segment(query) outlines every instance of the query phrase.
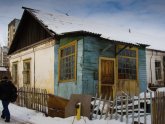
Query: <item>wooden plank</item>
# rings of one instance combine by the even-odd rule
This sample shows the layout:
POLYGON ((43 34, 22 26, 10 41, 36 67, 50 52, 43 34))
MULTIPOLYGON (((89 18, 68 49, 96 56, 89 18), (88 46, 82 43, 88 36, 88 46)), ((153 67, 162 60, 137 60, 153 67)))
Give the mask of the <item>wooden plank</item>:
POLYGON ((150 105, 151 117, 151 124, 153 124, 153 109, 152 96, 152 92, 150 92, 150 105))
POLYGON ((162 112, 162 110, 161 112, 162 108, 162 103, 161 94, 163 93, 159 92, 159 123, 162 124, 162 114, 161 116, 162 112))
POLYGON ((59 117, 65 117, 64 112, 65 114, 65 108, 69 101, 70 100, 65 99, 61 97, 55 96, 51 94, 49 94, 48 105, 48 109, 49 107, 48 111, 48 115, 52 117, 56 117, 54 116, 59 117))
POLYGON ((146 124, 146 92, 144 92, 144 124, 146 124))
POLYGON ((134 95, 132 98, 132 108, 133 106, 132 111, 132 124, 134 124, 134 95))
POLYGON ((33 106, 32 108, 35 109, 35 90, 36 89, 32 88, 32 94, 33 106))
POLYGON ((159 116, 160 122, 160 124, 163 124, 162 119, 162 113, 163 115, 162 110, 163 108, 162 103, 163 103, 162 98, 162 92, 160 92, 160 112, 159 110, 160 114, 160 118, 159 116))
POLYGON ((38 103, 39 111, 41 111, 41 106, 40 101, 41 103, 40 99, 41 101, 40 97, 41 99, 41 89, 38 89, 38 103))
POLYGON ((45 90, 45 96, 44 94, 45 98, 44 96, 45 102, 44 100, 45 111, 46 113, 46 108, 48 105, 48 101, 49 97, 46 89, 45 90))
POLYGON ((126 124, 128 124, 128 94, 126 97, 126 124))
POLYGON ((160 114, 160 99, 159 92, 157 92, 158 98, 157 96, 158 101, 157 108, 157 114, 158 112, 157 116, 158 124, 160 124, 160 118, 159 120, 160 114))
POLYGON ((106 101, 107 97, 106 95, 103 101, 103 106, 101 111, 100 120, 102 117, 103 113, 106 101))
MULTIPOLYGON (((164 106, 165 102, 165 92, 163 92, 163 113, 165 113, 165 104, 164 106)), ((162 117, 163 115, 163 122, 165 122, 165 118, 163 114, 162 117)))
POLYGON ((108 102, 108 107, 106 111, 105 118, 104 118, 105 120, 108 116, 108 111, 111 115, 111 110, 110 112, 111 106, 111 97, 110 95, 108 102))
POLYGON ((140 95, 138 95, 138 124, 140 124, 140 95))
POLYGON ((121 116, 120 121, 123 122, 123 95, 121 98, 121 116))
POLYGON ((157 119, 158 115, 158 110, 157 112, 158 108, 157 105, 158 107, 158 97, 156 93, 155 106, 155 124, 158 124, 158 117, 157 119))
POLYGON ((92 119, 93 117, 95 107, 97 98, 97 94, 96 94, 93 105, 91 116, 90 118, 92 119))
POLYGON ((112 112, 110 116, 110 119, 112 119, 114 111, 115 103, 116 103, 115 100, 116 102, 115 98, 113 101, 112 112))
POLYGON ((45 112, 43 111, 44 105, 43 101, 44 97, 43 99, 44 95, 44 90, 41 90, 41 112, 45 112))
POLYGON ((101 96, 100 94, 99 101, 96 113, 95 118, 96 120, 98 115, 99 110, 100 102, 101 104, 101 99, 102 95, 101 96))

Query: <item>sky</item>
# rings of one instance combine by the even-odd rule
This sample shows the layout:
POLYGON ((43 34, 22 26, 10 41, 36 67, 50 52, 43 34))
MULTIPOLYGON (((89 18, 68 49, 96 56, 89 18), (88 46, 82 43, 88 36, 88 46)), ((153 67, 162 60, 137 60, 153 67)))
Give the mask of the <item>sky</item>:
MULTIPOLYGON (((135 31, 148 36, 154 36, 162 38, 160 39, 165 39, 165 1, 163 0, 0 0, 0 44, 3 45, 7 44, 7 33, 8 27, 7 27, 9 22, 16 18, 20 19, 22 15, 23 11, 22 6, 23 6, 40 10, 52 13, 57 12, 74 16, 79 18, 86 19, 106 25, 106 24, 117 25, 115 26, 131 29, 131 31, 135 31)), ((165 44, 162 40, 160 46, 165 45, 165 44)), ((155 43, 157 42, 156 40, 155 43)))

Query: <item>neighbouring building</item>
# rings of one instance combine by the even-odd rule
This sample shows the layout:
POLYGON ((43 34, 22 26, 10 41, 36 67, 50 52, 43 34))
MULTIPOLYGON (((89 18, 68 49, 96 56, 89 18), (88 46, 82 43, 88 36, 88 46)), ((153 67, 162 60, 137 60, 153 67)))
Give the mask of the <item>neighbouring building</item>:
POLYGON ((0 44, 0 67, 2 64, 2 48, 0 44))
POLYGON ((165 51, 151 49, 147 49, 146 52, 146 57, 147 73, 147 80, 149 87, 156 87, 154 88, 165 86, 165 51))
POLYGON ((8 47, 11 45, 12 41, 18 26, 20 21, 19 19, 13 19, 8 25, 8 47))
POLYGON ((8 76, 10 80, 10 78, 11 76, 8 68, 3 66, 0 66, 0 79, 1 81, 4 76, 8 76))
POLYGON ((125 31, 121 36, 121 31, 114 33, 114 36, 109 34, 115 29, 110 30, 100 25, 90 25, 87 23, 83 23, 79 20, 66 15, 57 13, 53 14, 45 13, 41 11, 27 8, 24 8, 24 12, 12 43, 9 50, 10 62, 10 70, 14 81, 17 86, 27 86, 47 89, 49 93, 64 97, 69 98, 71 94, 88 94, 95 95, 96 93, 103 94, 107 94, 114 96, 118 92, 122 91, 132 95, 137 94, 147 89, 146 66, 146 44, 136 43, 137 41, 133 41, 134 37, 136 40, 136 35, 130 34, 130 31, 125 31), (129 43, 125 38, 132 39, 129 43))
POLYGON ((0 66, 4 66, 8 67, 9 66, 9 62, 7 54, 8 52, 8 47, 6 46, 1 47, 0 45, 0 66))

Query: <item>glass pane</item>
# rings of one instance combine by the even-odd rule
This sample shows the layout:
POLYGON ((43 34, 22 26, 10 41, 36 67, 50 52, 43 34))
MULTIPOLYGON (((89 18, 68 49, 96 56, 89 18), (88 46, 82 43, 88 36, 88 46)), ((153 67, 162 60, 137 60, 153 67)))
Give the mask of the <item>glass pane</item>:
POLYGON ((119 66, 118 70, 119 76, 118 74, 119 78, 120 79, 136 79, 136 59, 132 58, 120 57, 118 60, 118 68, 119 66))
POLYGON ((60 74, 60 80, 66 80, 73 79, 74 77, 74 70, 73 72, 74 68, 74 60, 75 54, 73 54, 75 51, 75 45, 71 46, 68 47, 63 49, 64 53, 67 53, 63 55, 62 53, 63 57, 62 59, 61 57, 60 71, 61 69, 60 74))

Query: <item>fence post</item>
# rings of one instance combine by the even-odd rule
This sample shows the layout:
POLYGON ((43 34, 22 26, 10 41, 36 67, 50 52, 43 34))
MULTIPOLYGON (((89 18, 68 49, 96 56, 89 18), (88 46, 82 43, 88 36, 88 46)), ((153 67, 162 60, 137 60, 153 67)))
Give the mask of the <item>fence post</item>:
POLYGON ((161 115, 160 113, 161 119, 161 124, 163 124, 163 105, 164 107, 163 102, 163 92, 161 92, 160 96, 161 94, 160 102, 161 100, 161 110, 160 108, 161 115))
POLYGON ((140 95, 138 95, 138 124, 140 124, 140 95))
POLYGON ((128 94, 126 97, 126 124, 128 124, 128 94))
MULTIPOLYGON (((163 92, 163 103, 165 103, 165 92, 163 92)), ((165 113, 165 106, 163 104, 163 113, 165 113)), ((165 122, 165 118, 163 116, 163 122, 165 122)))
POLYGON ((116 95, 116 99, 115 104, 116 102, 115 111, 116 111, 115 113, 115 117, 116 121, 118 117, 117 114, 117 107, 118 97, 116 95))
MULTIPOLYGON (((113 115, 115 104, 115 99, 114 97, 112 109, 110 112, 110 118, 111 120, 113 115)), ((111 97, 110 98, 111 100, 111 97)))
POLYGON ((101 112, 100 119, 101 119, 103 114, 104 108, 106 101, 107 97, 106 95, 103 102, 103 106, 101 112))
POLYGON ((120 121, 123 122, 123 95, 121 98, 121 116, 120 121))
POLYGON ((152 96, 152 92, 150 92, 150 106, 151 118, 151 124, 153 124, 153 112, 152 105, 153 107, 152 96))
POLYGON ((100 94, 99 101, 96 113, 95 119, 97 119, 98 111, 99 113, 99 108, 101 101, 102 94, 101 96, 100 94))
POLYGON ((97 94, 96 94, 93 105, 91 116, 91 120, 93 117, 94 111, 97 98, 97 94))
POLYGON ((144 124, 146 124, 146 92, 144 92, 144 124))
POLYGON ((133 106, 132 111, 132 124, 134 124, 134 97, 133 95, 132 102, 132 108, 133 106))
POLYGON ((107 108, 105 116, 104 120, 105 119, 106 119, 108 115, 108 111, 109 112, 111 116, 110 110, 111 104, 110 106, 111 102, 110 104, 111 100, 111 96, 110 95, 108 102, 107 108))
POLYGON ((44 94, 44 90, 41 90, 41 111, 44 112, 43 110, 44 100, 43 102, 44 98, 43 100, 44 94))

